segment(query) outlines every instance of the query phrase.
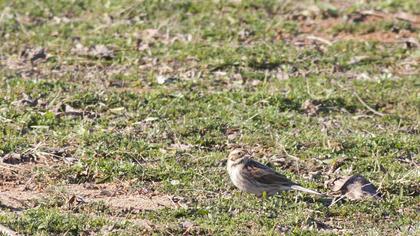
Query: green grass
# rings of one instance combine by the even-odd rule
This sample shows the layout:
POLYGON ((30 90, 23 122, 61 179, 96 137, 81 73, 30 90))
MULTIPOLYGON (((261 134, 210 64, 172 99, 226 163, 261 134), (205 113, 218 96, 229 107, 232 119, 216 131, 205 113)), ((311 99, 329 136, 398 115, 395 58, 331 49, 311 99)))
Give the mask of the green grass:
MULTIPOLYGON (((12 152, 23 153, 37 145, 42 152, 50 153, 53 149, 64 148, 78 162, 64 165, 62 156, 55 157, 60 165, 37 166, 31 175, 36 184, 44 187, 65 184, 135 182, 133 189, 151 188, 159 194, 181 197, 187 207, 135 212, 119 212, 94 206, 68 209, 63 202, 50 201, 37 203, 33 209, 24 209, 17 213, 0 204, 0 223, 24 234, 45 235, 57 234, 78 235, 86 233, 125 235, 140 234, 183 234, 182 222, 194 222, 190 234, 239 235, 276 235, 283 231, 292 235, 366 235, 389 234, 414 235, 418 230, 418 189, 420 80, 418 64, 419 49, 408 47, 402 42, 386 43, 380 41, 334 40, 331 45, 299 44, 277 38, 280 31, 295 38, 302 35, 299 21, 290 16, 304 8, 299 4, 274 1, 171 1, 44 1, 0 1, 0 128, 0 157, 12 152), (230 184, 225 168, 226 157, 232 144, 238 144, 254 151, 257 159, 265 163, 271 163, 288 153, 300 159, 299 165, 273 166, 286 175, 304 186, 327 192, 324 182, 331 178, 329 161, 338 158, 348 158, 340 168, 343 174, 350 170, 366 177, 381 189, 384 199, 379 201, 341 202, 331 207, 320 199, 289 193, 263 200, 239 192, 230 184), (79 55, 73 49, 78 42, 87 47, 102 44, 113 50, 116 57, 109 59, 79 55), (21 58, 25 48, 45 47, 49 57, 32 65, 21 58), (317 113, 310 115, 301 107, 309 99, 322 105, 317 113), (65 112, 65 104, 85 112, 84 116, 57 116, 57 112, 65 112), (134 219, 146 219, 157 226, 151 229, 145 229, 129 222, 134 219), (354 96, 355 91, 369 107, 386 115, 376 116, 354 96), (23 93, 38 101, 37 105, 22 104, 23 93), (177 79, 171 83, 159 84, 156 79, 160 75, 177 79), (227 137, 231 129, 240 130, 240 135, 232 140, 227 137), (115 215, 126 218, 127 222, 115 223, 115 215), (157 29, 158 33, 152 38, 148 29, 157 29), (286 80, 277 78, 280 72, 289 76, 286 80), (308 178, 314 172, 319 172, 318 177, 308 178), (339 148, 333 147, 328 143, 337 143, 339 148), (146 49, 137 50, 138 43, 146 49)), ((322 18, 337 17, 337 26, 323 30, 324 35, 337 33, 359 35, 374 32, 391 32, 396 28, 409 31, 419 41, 417 25, 403 21, 380 21, 367 24, 340 24, 338 20, 348 13, 361 9, 372 9, 419 14, 411 1, 378 1, 346 7, 308 1, 308 5, 317 5, 324 13, 322 18)))

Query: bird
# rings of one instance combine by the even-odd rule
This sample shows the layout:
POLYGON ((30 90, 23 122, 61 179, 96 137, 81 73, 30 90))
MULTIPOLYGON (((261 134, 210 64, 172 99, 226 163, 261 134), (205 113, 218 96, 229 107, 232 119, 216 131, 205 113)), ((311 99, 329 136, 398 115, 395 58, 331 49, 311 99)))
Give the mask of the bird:
POLYGON ((305 188, 291 181, 285 176, 278 173, 269 167, 252 159, 252 157, 245 149, 237 148, 229 153, 227 164, 227 171, 233 184, 242 191, 254 194, 258 197, 274 195, 283 191, 296 190, 317 195, 324 195, 316 191, 305 188))

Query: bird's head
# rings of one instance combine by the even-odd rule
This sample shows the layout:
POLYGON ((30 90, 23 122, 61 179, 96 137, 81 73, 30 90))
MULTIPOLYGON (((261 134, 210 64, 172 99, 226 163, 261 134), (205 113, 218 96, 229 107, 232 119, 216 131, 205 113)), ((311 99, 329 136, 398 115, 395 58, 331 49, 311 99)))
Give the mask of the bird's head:
POLYGON ((232 164, 238 164, 249 159, 250 157, 249 153, 244 149, 240 148, 235 148, 237 149, 232 150, 229 155, 228 157, 228 161, 232 164))

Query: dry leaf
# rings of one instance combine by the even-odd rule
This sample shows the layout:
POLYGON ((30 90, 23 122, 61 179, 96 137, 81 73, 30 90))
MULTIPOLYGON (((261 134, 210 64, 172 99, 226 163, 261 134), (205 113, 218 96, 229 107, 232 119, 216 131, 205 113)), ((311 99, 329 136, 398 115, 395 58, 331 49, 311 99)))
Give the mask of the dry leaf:
POLYGON ((175 82, 177 79, 178 78, 161 75, 158 75, 156 78, 158 84, 166 84, 175 82))
POLYGON ((158 118, 160 117, 148 117, 144 119, 143 122, 152 122, 160 119, 158 118))
POLYGON ((178 185, 180 184, 180 181, 178 180, 172 180, 170 181, 171 185, 175 185, 173 186, 178 185))
POLYGON ((360 175, 355 175, 351 176, 348 176, 340 178, 334 181, 331 187, 332 191, 339 192, 346 197, 351 200, 357 200, 364 199, 369 197, 373 197, 378 198, 377 188, 364 177, 360 175))
POLYGON ((112 59, 115 57, 114 52, 104 45, 95 45, 95 46, 91 48, 89 54, 94 57, 99 58, 108 59, 112 59))
POLYGON ((96 117, 99 115, 94 112, 86 111, 74 108, 67 104, 60 103, 53 111, 57 117, 68 116, 79 116, 81 117, 86 116, 92 118, 92 117, 96 117))
POLYGON ((113 108, 109 109, 110 112, 118 114, 123 112, 124 110, 125 112, 125 107, 115 107, 117 108, 113 108))
POLYGON ((412 15, 404 12, 400 12, 396 14, 393 16, 397 19, 398 19, 411 22, 414 23, 420 23, 420 17, 418 16, 412 15))
POLYGON ((78 109, 76 109, 67 104, 61 104, 57 110, 63 110, 65 111, 61 111, 63 112, 58 111, 54 114, 59 117, 64 116, 83 116, 83 111, 78 109))
POLYGON ((27 162, 34 161, 34 156, 30 154, 24 154, 24 155, 16 153, 9 153, 7 154, 1 158, 0 159, 3 163, 14 165, 27 162))
POLYGON ((36 62, 42 61, 45 59, 47 59, 47 55, 45 51, 45 48, 38 47, 33 49, 29 48, 25 48, 21 54, 21 59, 22 57, 23 61, 27 61, 28 60, 33 64, 36 62))
POLYGON ((349 64, 350 65, 358 64, 358 63, 371 59, 367 56, 361 55, 363 56, 356 56, 350 59, 349 64))
POLYGON ((337 141, 331 140, 327 140, 327 147, 333 152, 337 152, 343 150, 344 147, 343 147, 342 143, 337 141))
POLYGON ((228 128, 227 130, 226 128, 225 135, 227 135, 228 140, 233 140, 239 138, 241 134, 241 130, 238 128, 228 128))
POLYGON ((185 229, 186 229, 190 228, 194 226, 194 223, 193 223, 189 221, 185 221, 182 223, 182 227, 185 229))
POLYGON ((405 43, 406 47, 409 48, 420 48, 420 43, 413 37, 409 37, 411 38, 405 38, 401 39, 401 42, 405 43))
POLYGON ((370 81, 374 81, 375 79, 370 76, 369 75, 368 73, 364 72, 362 73, 361 73, 356 76, 356 80, 361 80, 370 81))
POLYGON ((289 78, 289 74, 286 72, 282 70, 278 70, 275 74, 275 77, 279 80, 288 80, 289 78))
POLYGON ((113 51, 104 45, 95 45, 91 47, 90 48, 86 47, 79 42, 77 42, 74 48, 71 49, 71 52, 77 55, 82 56, 88 56, 100 59, 113 59, 115 56, 113 51))
POLYGON ((189 144, 186 144, 176 143, 169 146, 171 147, 169 148, 174 149, 178 151, 187 151, 191 149, 192 147, 193 149, 193 146, 189 144))
POLYGON ((159 31, 160 30, 154 29, 147 29, 143 30, 141 34, 142 38, 148 41, 159 38, 161 35, 159 31))
POLYGON ((89 49, 89 48, 84 46, 79 42, 77 43, 76 43, 75 47, 71 49, 71 52, 77 55, 86 56, 88 55, 89 49))
POLYGON ((150 47, 154 45, 157 40, 162 37, 161 33, 156 29, 146 29, 140 33, 136 33, 135 36, 137 38, 136 43, 137 50, 142 51, 149 49, 150 49, 150 47))
POLYGON ((305 113, 311 116, 315 115, 319 112, 320 108, 321 105, 319 101, 307 99, 302 105, 301 108, 304 112, 305 113))
POLYGON ((15 101, 11 104, 16 105, 29 105, 30 107, 34 107, 38 105, 38 98, 35 99, 25 93, 22 93, 22 97, 24 97, 20 100, 15 101))

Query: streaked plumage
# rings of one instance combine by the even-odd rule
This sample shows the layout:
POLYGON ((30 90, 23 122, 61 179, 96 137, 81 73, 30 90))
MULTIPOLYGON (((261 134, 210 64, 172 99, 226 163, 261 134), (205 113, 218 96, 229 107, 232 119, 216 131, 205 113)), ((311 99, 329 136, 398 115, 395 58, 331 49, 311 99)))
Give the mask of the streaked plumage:
POLYGON ((297 190, 313 194, 321 195, 319 192, 304 188, 286 178, 286 176, 279 174, 272 169, 256 161, 252 160, 250 155, 244 149, 234 149, 229 155, 227 165, 227 169, 231 180, 236 187, 243 191, 255 194, 256 195, 261 197, 264 191, 269 196, 273 195, 282 191, 297 190))

